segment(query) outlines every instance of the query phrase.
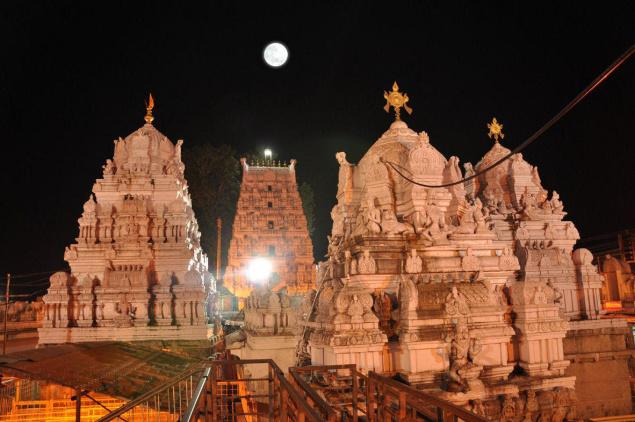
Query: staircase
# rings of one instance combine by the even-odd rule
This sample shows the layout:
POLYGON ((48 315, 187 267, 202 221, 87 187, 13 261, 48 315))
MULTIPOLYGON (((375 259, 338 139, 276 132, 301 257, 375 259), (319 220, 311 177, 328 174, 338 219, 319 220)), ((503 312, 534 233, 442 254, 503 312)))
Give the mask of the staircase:
POLYGON ((160 419, 167 421, 228 421, 258 422, 263 421, 331 422, 358 421, 378 422, 399 421, 449 421, 484 422, 486 419, 453 404, 376 373, 363 374, 353 365, 291 367, 287 378, 273 360, 266 359, 246 360, 227 360, 208 361, 136 400, 130 402, 98 420, 102 422, 117 420, 143 420, 146 409, 151 407, 165 416, 160 419), (198 381, 192 382, 194 373, 198 381))

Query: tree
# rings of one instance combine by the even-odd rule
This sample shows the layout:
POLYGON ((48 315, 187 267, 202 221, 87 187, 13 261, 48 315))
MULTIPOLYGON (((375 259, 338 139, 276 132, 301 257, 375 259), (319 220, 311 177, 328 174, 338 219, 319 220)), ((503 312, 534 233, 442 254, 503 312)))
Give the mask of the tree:
POLYGON ((302 182, 299 187, 299 192, 301 199, 304 213, 307 221, 307 225, 308 231, 310 236, 312 236, 315 229, 315 225, 316 207, 313 188, 308 182, 302 182))
POLYGON ((202 144, 183 149, 183 160, 185 164, 185 174, 192 199, 192 204, 201 232, 201 242, 203 250, 209 255, 210 270, 216 267, 216 244, 217 240, 216 217, 222 218, 222 251, 226 252, 221 258, 221 267, 227 263, 226 251, 228 251, 232 228, 240 186, 240 163, 233 148, 227 145, 216 146, 208 144, 202 144))

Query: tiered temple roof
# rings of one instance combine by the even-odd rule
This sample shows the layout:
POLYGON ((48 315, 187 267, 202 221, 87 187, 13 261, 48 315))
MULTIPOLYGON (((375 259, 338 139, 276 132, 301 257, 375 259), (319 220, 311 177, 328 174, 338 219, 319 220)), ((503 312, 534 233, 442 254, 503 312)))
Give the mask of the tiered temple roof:
POLYGON ((45 322, 39 332, 39 344, 104 340, 207 339, 206 299, 215 289, 214 282, 207 270, 207 257, 201 250, 198 225, 192 209, 181 157, 181 140, 174 144, 154 127, 151 102, 147 109, 146 124, 125 138, 114 140, 114 155, 103 167, 103 177, 98 179, 79 219, 79 234, 75 243, 66 248, 64 258, 72 268, 70 273, 60 272, 51 276, 51 285, 44 299, 46 306, 45 322))

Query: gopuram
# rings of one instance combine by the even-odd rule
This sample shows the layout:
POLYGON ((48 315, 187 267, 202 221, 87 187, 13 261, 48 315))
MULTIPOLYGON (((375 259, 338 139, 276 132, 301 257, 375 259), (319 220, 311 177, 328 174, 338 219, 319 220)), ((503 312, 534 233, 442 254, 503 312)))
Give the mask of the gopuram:
POLYGON ((581 417, 631 413, 628 362, 631 352, 624 341, 628 331, 625 320, 600 320, 602 279, 587 249, 573 249, 580 235, 573 222, 565 220, 566 213, 558 192, 544 189, 537 168, 501 145, 503 126, 495 119, 487 126, 494 145, 475 166, 465 163, 463 172, 455 155, 447 159, 432 143, 426 132, 415 133, 400 118, 401 109, 411 113, 407 95, 400 93, 396 82, 391 92, 385 92, 386 111, 393 107, 397 118, 387 131, 375 142, 357 164, 350 163, 343 151, 335 154, 340 166, 337 201, 331 213, 333 221, 327 260, 319 265, 316 305, 305 314, 307 344, 302 347, 314 365, 355 364, 363 370, 396 375, 402 380, 497 421, 572 421, 581 417), (499 165, 489 168, 507 155, 512 155, 499 165))
POLYGON ((191 201, 181 159, 181 139, 175 145, 153 126, 153 100, 150 96, 144 125, 124 139, 114 140, 114 157, 107 160, 103 168, 103 177, 97 180, 79 218, 79 234, 75 243, 66 248, 64 258, 70 265, 71 273, 59 272, 51 275, 49 292, 44 296, 45 308, 43 326, 39 330, 39 344, 113 340, 117 341, 150 340, 200 340, 208 337, 206 300, 215 290, 215 283, 208 271, 207 258, 201 249, 198 225, 191 207, 191 201))
POLYGON ((289 165, 272 160, 269 156, 248 165, 246 158, 241 159, 243 174, 228 256, 228 264, 224 273, 223 284, 229 291, 240 299, 242 305, 255 286, 246 273, 255 258, 265 258, 271 265, 271 275, 270 286, 275 292, 285 287, 288 295, 301 295, 315 286, 315 269, 312 243, 308 232, 306 219, 297 186, 295 172, 296 160, 291 160, 289 165))

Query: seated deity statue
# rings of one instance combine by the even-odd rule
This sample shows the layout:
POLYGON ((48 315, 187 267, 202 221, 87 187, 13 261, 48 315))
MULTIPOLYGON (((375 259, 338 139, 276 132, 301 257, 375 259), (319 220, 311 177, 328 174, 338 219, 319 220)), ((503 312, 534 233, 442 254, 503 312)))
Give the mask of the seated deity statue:
POLYGON ((370 254, 370 250, 364 250, 363 254, 358 260, 357 267, 357 271, 361 274, 372 274, 376 273, 376 264, 374 258, 370 254))
POLYGON ((366 224, 366 229, 369 234, 377 234, 381 233, 381 212, 375 205, 374 199, 372 199, 367 201, 367 207, 365 216, 366 224))
POLYGON ((488 230, 487 224, 485 220, 485 217, 483 213, 483 206, 481 201, 477 198, 474 205, 474 209, 473 213, 474 221, 476 225, 475 233, 480 233, 487 232, 488 230))

